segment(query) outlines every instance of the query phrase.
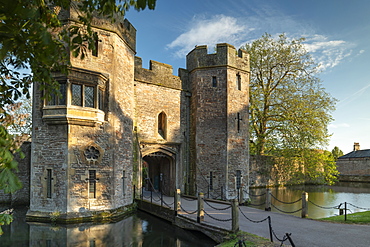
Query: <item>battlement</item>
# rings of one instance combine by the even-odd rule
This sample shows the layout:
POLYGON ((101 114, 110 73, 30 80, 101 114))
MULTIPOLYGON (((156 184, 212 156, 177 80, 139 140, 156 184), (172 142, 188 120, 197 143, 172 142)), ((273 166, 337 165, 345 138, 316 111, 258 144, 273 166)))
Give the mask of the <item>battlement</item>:
POLYGON ((142 59, 139 57, 135 57, 135 81, 138 81, 168 87, 177 89, 181 89, 181 79, 177 76, 173 75, 173 67, 170 65, 150 60, 149 65, 149 69, 142 68, 142 59))
MULTIPOLYGON (((113 22, 109 19, 103 16, 95 15, 92 20, 92 26, 103 30, 113 32, 117 34, 123 40, 124 40, 133 51, 136 52, 136 30, 132 24, 126 19, 122 17, 117 17, 115 22, 113 22)), ((72 7, 68 10, 61 10, 57 16, 63 21, 80 22, 78 16, 77 10, 72 7)))
POLYGON ((208 54, 206 45, 196 46, 187 56, 187 70, 190 72, 195 69, 212 67, 219 66, 229 66, 234 67, 241 70, 248 71, 250 70, 249 59, 249 55, 246 51, 239 49, 238 53, 234 46, 226 43, 220 43, 222 44, 217 44, 216 53, 208 54))

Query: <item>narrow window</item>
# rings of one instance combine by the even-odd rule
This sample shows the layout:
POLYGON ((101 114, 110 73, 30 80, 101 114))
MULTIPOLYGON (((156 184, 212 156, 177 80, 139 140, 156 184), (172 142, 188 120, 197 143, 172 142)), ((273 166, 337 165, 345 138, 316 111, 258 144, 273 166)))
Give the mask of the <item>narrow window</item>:
POLYGON ((126 173, 125 175, 125 171, 124 169, 122 178, 122 182, 123 190, 122 188, 123 192, 123 195, 125 195, 125 190, 126 192, 125 188, 126 186, 125 181, 126 173))
POLYGON ((64 83, 59 85, 59 91, 60 93, 58 95, 54 93, 53 92, 50 96, 50 99, 48 100, 47 105, 66 105, 66 84, 64 83))
POLYGON ((98 91, 98 109, 100 110, 104 110, 104 95, 103 90, 99 88, 98 91))
POLYGON ((94 87, 90 86, 84 86, 84 105, 85 107, 89 107, 93 108, 94 106, 94 87))
POLYGON ((209 189, 212 190, 213 190, 213 173, 211 170, 209 180, 209 189))
POLYGON ((237 74, 236 76, 237 90, 241 90, 241 78, 240 74, 237 74))
POLYGON ((47 198, 52 198, 52 179, 53 181, 52 176, 52 169, 47 169, 47 179, 46 177, 47 183, 47 198))
POLYGON ((161 138, 166 139, 166 134, 167 122, 167 118, 165 113, 163 112, 161 112, 158 116, 158 133, 163 137, 161 138))
POLYGON ((96 170, 89 170, 89 198, 96 198, 96 170))
POLYGON ((94 49, 92 51, 92 56, 98 57, 99 44, 99 40, 98 35, 95 31, 94 36, 94 49))
POLYGON ((213 76, 212 79, 212 85, 213 87, 217 87, 217 77, 213 76))
POLYGON ((240 127, 242 119, 239 112, 238 114, 237 112, 237 119, 236 117, 237 123, 237 131, 239 134, 240 130, 240 127))
POLYGON ((236 185, 237 189, 240 189, 241 187, 241 176, 242 178, 241 174, 241 170, 236 170, 236 185))
POLYGON ((72 93, 72 99, 71 101, 72 105, 82 106, 82 85, 77 84, 73 84, 71 85, 72 93))

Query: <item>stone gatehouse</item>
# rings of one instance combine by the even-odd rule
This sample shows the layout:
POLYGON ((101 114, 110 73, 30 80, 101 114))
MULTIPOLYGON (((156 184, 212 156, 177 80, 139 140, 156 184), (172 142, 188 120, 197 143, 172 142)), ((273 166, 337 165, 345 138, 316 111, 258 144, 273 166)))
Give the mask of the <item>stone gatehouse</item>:
MULTIPOLYGON (((136 31, 129 21, 123 20, 113 24, 103 18, 94 18, 93 29, 97 33, 96 52, 90 54, 83 60, 71 57, 71 67, 68 75, 57 73, 53 74, 60 85, 60 95, 53 95, 50 100, 45 100, 39 83, 33 86, 33 126, 30 189, 30 208, 27 215, 29 220, 47 218, 56 213, 63 216, 68 221, 78 217, 91 217, 94 212, 121 209, 132 204, 134 193, 139 193, 142 187, 172 195, 176 188, 187 194, 206 193, 212 198, 231 199, 237 196, 239 188, 248 189, 248 143, 249 55, 228 44, 218 44, 214 54, 207 54, 207 46, 198 46, 186 56, 186 69, 180 69, 177 77, 173 73, 172 66, 154 61, 150 62, 149 69, 143 68, 141 59, 136 56, 136 31)), ((66 24, 76 23, 76 13, 72 10, 60 13, 66 24)))

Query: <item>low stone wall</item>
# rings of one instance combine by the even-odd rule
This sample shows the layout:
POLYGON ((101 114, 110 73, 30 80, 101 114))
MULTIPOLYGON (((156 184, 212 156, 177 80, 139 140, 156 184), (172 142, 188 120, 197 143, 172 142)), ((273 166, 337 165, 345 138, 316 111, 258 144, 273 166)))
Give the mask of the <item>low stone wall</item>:
POLYGON ((365 182, 370 183, 370 175, 340 175, 338 178, 340 182, 365 182))
POLYGON ((187 218, 187 217, 180 215, 175 216, 174 210, 168 208, 162 207, 159 205, 148 202, 142 200, 136 199, 137 204, 139 209, 148 213, 156 216, 170 222, 175 225, 179 227, 184 229, 197 231, 201 232, 206 235, 212 239, 216 242, 219 243, 223 241, 225 236, 231 232, 224 229, 209 225, 197 223, 197 222, 187 218))

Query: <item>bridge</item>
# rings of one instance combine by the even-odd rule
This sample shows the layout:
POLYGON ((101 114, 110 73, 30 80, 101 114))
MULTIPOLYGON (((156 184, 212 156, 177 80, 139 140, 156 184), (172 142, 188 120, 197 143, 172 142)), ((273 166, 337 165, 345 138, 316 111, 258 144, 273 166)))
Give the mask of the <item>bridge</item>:
POLYGON ((251 207, 238 205, 237 201, 229 202, 204 199, 201 194, 197 197, 176 196, 172 197, 165 196, 159 192, 143 191, 136 199, 139 209, 157 216, 173 223, 173 224, 185 229, 201 231, 217 242, 221 242, 226 234, 241 230, 247 232, 269 239, 274 242, 278 243, 282 243, 287 246, 335 246, 339 247, 343 246, 369 246, 370 242, 369 231, 370 233, 370 225, 361 225, 339 224, 320 221, 283 214, 276 212, 267 211, 256 209, 251 207))

